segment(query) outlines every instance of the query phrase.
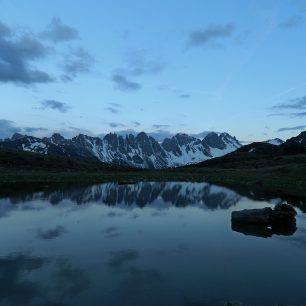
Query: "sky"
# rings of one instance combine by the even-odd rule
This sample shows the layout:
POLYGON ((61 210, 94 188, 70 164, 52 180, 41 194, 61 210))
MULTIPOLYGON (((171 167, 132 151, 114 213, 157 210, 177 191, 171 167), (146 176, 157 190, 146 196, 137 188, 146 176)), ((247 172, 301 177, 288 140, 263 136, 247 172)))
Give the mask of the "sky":
POLYGON ((180 132, 196 134, 206 131, 227 132, 242 141, 259 141, 278 137, 284 139, 292 137, 306 129, 306 0, 300 0, 121 0, 0 0, 0 138, 9 137, 14 131, 40 137, 59 132, 69 138, 81 133, 95 136, 113 132, 132 130, 138 132, 142 131, 165 136, 180 132))

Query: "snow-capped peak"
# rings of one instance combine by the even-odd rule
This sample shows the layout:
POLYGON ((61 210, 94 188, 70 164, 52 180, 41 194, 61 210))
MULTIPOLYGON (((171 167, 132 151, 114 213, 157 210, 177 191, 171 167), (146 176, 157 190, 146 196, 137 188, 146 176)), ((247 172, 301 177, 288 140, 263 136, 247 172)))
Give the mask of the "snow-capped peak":
POLYGON ((278 146, 284 143, 284 141, 278 138, 274 138, 276 139, 270 139, 266 141, 265 142, 270 144, 278 146))

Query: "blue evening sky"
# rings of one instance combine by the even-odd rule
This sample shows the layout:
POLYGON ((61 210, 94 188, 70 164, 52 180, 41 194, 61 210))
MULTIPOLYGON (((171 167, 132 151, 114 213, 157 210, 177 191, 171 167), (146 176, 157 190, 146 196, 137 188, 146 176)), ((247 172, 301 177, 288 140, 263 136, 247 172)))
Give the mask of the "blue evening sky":
POLYGON ((97 135, 131 129, 137 131, 169 133, 183 132, 193 134, 211 130, 229 133, 244 141, 254 141, 277 137, 285 139, 293 136, 306 129, 306 1, 299 0, 111 0, 0 0, 0 138, 9 136, 11 132, 18 131, 39 136, 49 135, 56 131, 68 136, 83 133, 97 135))

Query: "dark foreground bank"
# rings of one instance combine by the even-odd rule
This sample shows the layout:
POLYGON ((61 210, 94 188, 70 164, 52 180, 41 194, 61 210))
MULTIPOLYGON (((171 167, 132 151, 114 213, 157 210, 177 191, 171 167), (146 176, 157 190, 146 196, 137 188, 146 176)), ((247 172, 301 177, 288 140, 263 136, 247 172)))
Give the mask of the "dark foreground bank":
POLYGON ((97 162, 50 156, 46 156, 38 154, 0 149, 0 186, 2 189, 17 184, 25 185, 68 184, 82 183, 80 184, 111 182, 128 183, 142 181, 176 181, 207 182, 221 185, 237 189, 241 192, 269 194, 274 196, 305 197, 306 183, 306 155, 304 154, 281 157, 249 162, 243 161, 230 164, 225 164, 211 165, 211 163, 195 166, 175 169, 149 170, 133 169, 110 165, 97 162))

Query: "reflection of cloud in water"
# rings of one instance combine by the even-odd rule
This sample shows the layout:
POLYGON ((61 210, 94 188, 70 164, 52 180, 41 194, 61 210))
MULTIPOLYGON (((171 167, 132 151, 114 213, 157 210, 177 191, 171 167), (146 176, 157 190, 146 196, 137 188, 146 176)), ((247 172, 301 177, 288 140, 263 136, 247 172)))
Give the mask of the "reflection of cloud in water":
POLYGON ((156 211, 151 214, 153 217, 158 217, 167 216, 167 213, 159 211, 156 211))
POLYGON ((176 247, 175 252, 178 253, 184 253, 189 250, 189 245, 185 243, 181 243, 176 247))
POLYGON ((109 261, 109 266, 112 268, 120 268, 126 263, 137 260, 139 257, 139 253, 135 250, 119 250, 121 251, 116 251, 111 253, 111 257, 109 261))
POLYGON ((152 305, 152 302, 157 300, 155 293, 160 290, 156 290, 158 288, 162 289, 164 278, 163 274, 158 271, 154 269, 141 267, 132 266, 127 268, 122 271, 123 279, 120 283, 115 293, 121 301, 129 305, 152 305))
POLYGON ((107 228, 104 232, 106 237, 109 238, 114 238, 120 236, 119 227, 115 226, 111 226, 107 228))
POLYGON ((304 248, 306 248, 306 229, 302 228, 299 228, 297 232, 294 236, 290 237, 277 237, 280 239, 291 243, 297 247, 304 248))
POLYGON ((21 212, 34 211, 40 211, 44 209, 43 207, 34 206, 33 203, 24 203, 23 205, 19 205, 11 203, 5 200, 0 200, 0 218, 7 217, 9 216, 11 212, 15 212, 19 211, 21 212))
POLYGON ((122 214, 112 211, 106 214, 108 215, 105 216, 112 218, 116 217, 120 217, 121 215, 122 214))
POLYGON ((71 303, 66 303, 65 298, 72 299, 84 292, 89 287, 90 283, 84 270, 74 267, 66 260, 60 260, 54 261, 48 258, 36 257, 25 254, 14 254, 0 259, 0 305, 19 306, 69 306, 71 303), (44 281, 51 278, 43 274, 49 272, 53 273, 53 281, 44 281), (37 275, 44 277, 36 279, 37 275))
POLYGON ((40 288, 38 284, 31 281, 25 280, 23 278, 23 274, 26 272, 31 272, 39 269, 46 263, 46 259, 38 257, 33 257, 26 255, 18 254, 20 255, 13 255, 6 258, 0 258, 0 303, 6 302, 10 305, 29 305, 34 298, 39 294, 40 288))
POLYGON ((64 261, 60 260, 62 261, 58 261, 57 270, 54 275, 55 285, 58 291, 64 296, 74 297, 79 295, 83 292, 89 288, 90 282, 84 270, 77 268, 73 267, 68 261, 64 261))
POLYGON ((61 236, 67 232, 65 228, 62 226, 58 226, 54 229, 45 230, 39 229, 37 231, 37 237, 42 240, 49 240, 57 238, 61 236))

